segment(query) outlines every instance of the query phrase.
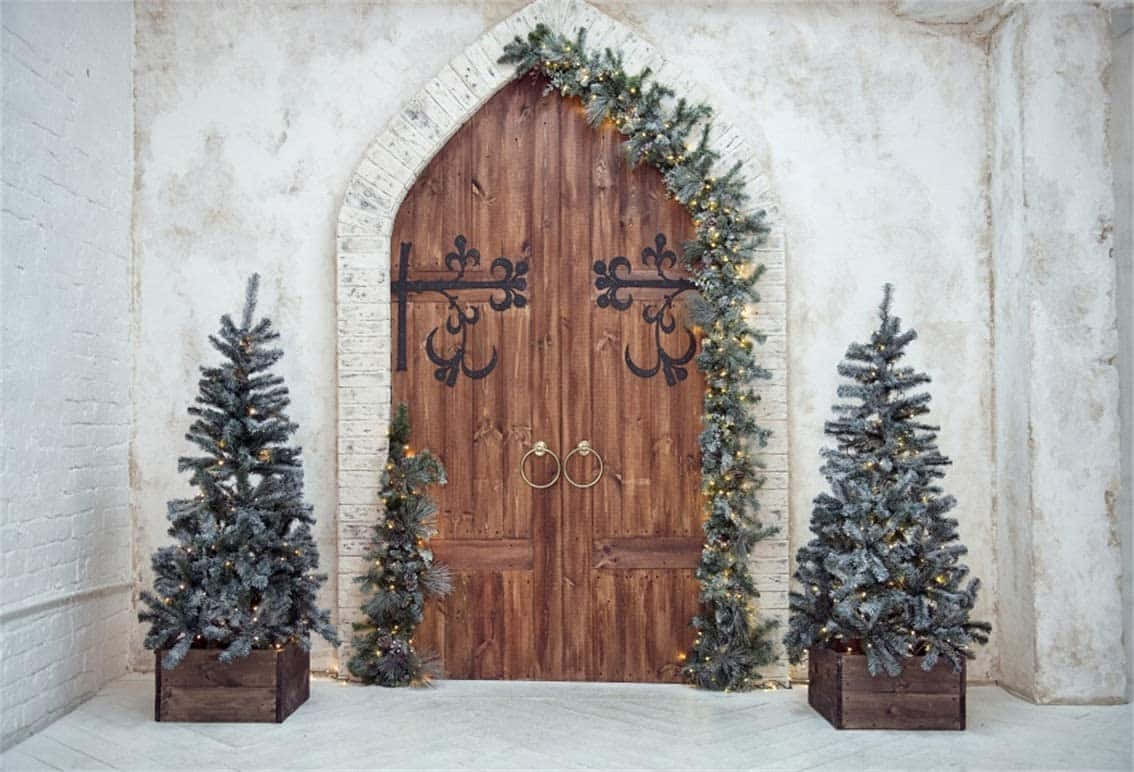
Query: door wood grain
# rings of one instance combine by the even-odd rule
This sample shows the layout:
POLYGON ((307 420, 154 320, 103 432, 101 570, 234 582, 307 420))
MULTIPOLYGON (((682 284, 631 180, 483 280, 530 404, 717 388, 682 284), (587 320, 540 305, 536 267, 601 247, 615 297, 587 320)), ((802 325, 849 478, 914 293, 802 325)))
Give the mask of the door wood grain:
MULTIPOLYGON (((653 168, 628 166, 614 126, 589 127, 580 102, 545 93, 543 81, 525 77, 506 86, 460 129, 422 172, 400 207, 393 230, 392 270, 396 270, 402 243, 411 244, 410 279, 427 282, 452 280, 458 263, 447 260, 459 235, 480 254, 479 263, 463 266, 459 291, 410 293, 406 299, 406 369, 393 372, 393 400, 408 402, 415 424, 415 443, 440 455, 450 482, 433 492, 440 506, 435 551, 454 571, 454 593, 429 607, 415 643, 440 654, 446 677, 567 680, 670 681, 679 678, 678 655, 691 645, 698 587, 693 573, 700 551, 703 515, 698 438, 705 383, 692 360, 684 364, 685 377, 670 384, 660 368, 651 378, 634 374, 628 360, 647 372, 659 359, 659 350, 679 360, 691 341, 680 296, 674 300, 668 333, 646 319, 677 291, 671 281, 688 275, 679 267, 644 262, 643 249, 657 247, 660 233, 671 251, 693 236, 693 224, 653 168), (561 457, 587 439, 604 460, 603 477, 591 488, 575 488, 563 477, 550 489, 531 489, 518 476, 522 456, 540 439, 561 457), (626 309, 598 305, 596 261, 608 266, 620 255, 629 262, 617 276, 645 282, 618 291, 626 309), (527 265, 522 307, 492 308, 504 295, 486 286, 503 274, 497 258, 527 265), (483 377, 460 375, 450 384, 438 379, 425 347, 430 337, 443 359, 461 352, 473 371, 496 359, 494 368, 483 377), (452 322, 461 312, 478 317, 459 335, 452 322)), ((571 477, 588 482, 599 472, 595 456, 574 455, 568 463, 571 477)), ((551 456, 531 457, 526 470, 533 481, 549 480, 556 470, 551 456)))

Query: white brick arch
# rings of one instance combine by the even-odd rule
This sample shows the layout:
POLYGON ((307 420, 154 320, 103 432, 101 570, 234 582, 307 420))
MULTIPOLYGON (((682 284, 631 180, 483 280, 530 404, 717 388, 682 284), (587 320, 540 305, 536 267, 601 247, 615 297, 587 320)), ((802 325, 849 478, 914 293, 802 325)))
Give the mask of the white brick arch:
MULTIPOLYGON (((379 479, 386 457, 386 437, 391 406, 391 314, 389 272, 392 228, 399 205, 423 168, 468 119, 516 74, 514 66, 496 63, 505 45, 518 35, 525 36, 540 22, 568 35, 585 26, 591 50, 609 47, 622 53, 628 72, 649 66, 658 80, 695 102, 704 92, 627 27, 580 0, 538 0, 497 25, 457 56, 413 98, 371 143, 347 185, 337 224, 338 425, 337 588, 338 621, 344 634, 359 611, 361 596, 353 579, 363 571, 362 559, 376 515, 379 479)), ((762 298, 753 315, 754 326, 768 335, 760 360, 773 374, 771 381, 760 383, 761 403, 757 410, 761 423, 774 431, 762 458, 768 482, 761 498, 763 520, 782 527, 781 537, 758 544, 753 567, 761 593, 762 615, 786 619, 788 568, 787 524, 788 514, 785 248, 778 204, 748 139, 718 117, 712 135, 722 171, 742 160, 753 206, 767 211, 771 232, 759 258, 768 270, 758 286, 762 298)), ((787 680, 786 662, 762 670, 765 678, 787 680)))

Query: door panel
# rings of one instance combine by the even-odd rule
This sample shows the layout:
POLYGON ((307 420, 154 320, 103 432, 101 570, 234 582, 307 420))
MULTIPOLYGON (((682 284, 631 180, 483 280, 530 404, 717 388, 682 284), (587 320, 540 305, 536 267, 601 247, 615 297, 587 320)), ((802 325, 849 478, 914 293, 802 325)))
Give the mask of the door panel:
MULTIPOLYGON (((527 77, 505 87, 461 129, 423 171, 399 209, 394 228, 392 263, 395 300, 395 347, 394 400, 409 402, 417 443, 441 456, 450 482, 433 492, 440 507, 434 552, 454 570, 454 593, 429 607, 415 643, 441 653, 444 675, 454 678, 518 678, 656 681, 677 679, 676 656, 690 645, 698 588, 692 572, 700 552, 702 511, 698 441, 704 382, 692 361, 682 361, 690 338, 678 297, 690 291, 680 266, 643 261, 643 250, 676 251, 695 231, 683 208, 667 198, 661 176, 650 167, 628 168, 615 127, 591 128, 578 101, 543 93, 544 83, 527 77), (562 457, 584 439, 603 457, 602 478, 591 488, 575 488, 563 479, 541 491, 523 484, 518 472, 522 458, 539 439, 562 457), (607 276, 620 284, 613 303, 601 303, 599 260, 611 270, 618 255, 627 261, 607 276), (668 307, 661 328, 643 313, 668 307), (658 347, 676 363, 663 368, 658 347), (411 244, 409 262, 402 260, 403 244, 411 244)), ((569 474, 587 482, 599 472, 596 456, 574 455, 569 474)), ((530 456, 525 467, 534 481, 548 480, 556 469, 552 458, 530 456)))
MULTIPOLYGON (((592 149, 589 260, 569 261, 571 279, 563 284, 573 307, 590 311, 570 318, 587 332, 564 341, 566 370, 586 371, 590 382, 574 384, 563 397, 568 404, 585 398, 588 409, 563 411, 568 446, 587 438, 604 457, 605 467, 601 481, 589 490, 564 487, 564 505, 579 533, 585 532, 592 622, 588 627, 592 679, 615 681, 663 681, 679 679, 678 656, 693 642, 689 621, 695 612, 697 588, 692 571, 701 552, 701 510, 698 438, 704 383, 691 360, 684 379, 669 387, 662 372, 646 378, 633 374, 626 362, 627 357, 648 371, 657 359, 657 339, 642 315, 648 305, 659 306, 672 288, 632 287, 618 297, 633 300, 627 309, 597 308, 594 261, 626 257, 633 277, 658 280, 657 269, 642 262, 643 248, 656 248, 656 236, 663 233, 675 259, 682 243, 695 235, 693 224, 680 206, 667 198, 661 176, 651 167, 627 168, 619 134, 610 127, 594 132, 578 114, 573 122, 592 149)), ((674 335, 660 336, 671 353, 684 354, 688 338, 682 306, 674 308, 674 335)), ((683 277, 687 275, 676 265, 663 269, 666 276, 683 277)))

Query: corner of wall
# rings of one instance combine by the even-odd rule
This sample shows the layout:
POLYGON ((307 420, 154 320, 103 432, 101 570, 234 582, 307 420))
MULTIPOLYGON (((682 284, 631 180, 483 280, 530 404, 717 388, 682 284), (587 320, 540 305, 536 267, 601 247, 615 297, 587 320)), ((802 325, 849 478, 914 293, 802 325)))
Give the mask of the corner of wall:
MULTIPOLYGON (((140 148, 137 120, 137 82, 138 6, 133 4, 131 16, 131 60, 130 67, 131 89, 130 111, 131 139, 130 175, 131 181, 129 290, 130 374, 130 401, 131 417, 128 450, 128 460, 130 495, 130 573, 133 584, 130 609, 132 618, 136 618, 143 564, 147 557, 141 551, 144 541, 138 537, 145 521, 139 514, 139 496, 142 484, 140 468, 137 462, 139 415, 139 353, 141 349, 140 317, 142 300, 140 260, 141 254, 138 245, 138 188, 140 184, 138 165, 140 148)), ((129 667, 131 671, 146 670, 150 662, 141 646, 141 634, 136 625, 129 635, 129 667)))
POLYGON ((1123 630, 1126 658, 1126 702, 1134 698, 1134 596, 1134 524, 1134 369, 1134 300, 1134 229, 1131 221, 1134 210, 1134 171, 1132 104, 1134 59, 1134 8, 1127 5, 1111 9, 1111 48, 1110 83, 1111 107, 1109 133, 1111 163, 1114 170, 1115 221, 1114 226, 1114 250, 1117 266, 1117 303, 1118 313, 1121 445, 1121 490, 1117 502, 1117 526, 1122 544, 1122 564, 1125 568, 1123 630))
POLYGON ((989 42, 990 89, 988 106, 990 227, 992 231, 991 280, 992 293, 994 398, 993 411, 997 522, 997 564, 1000 593, 995 633, 1001 638, 998 682, 1010 691, 1031 699, 1035 661, 1031 510, 1031 446, 1027 378, 1030 371, 1030 294, 1024 271, 1023 209, 1026 201, 1023 182, 1020 100, 1017 76, 1020 38, 1024 33, 1024 21, 1014 12, 991 32, 989 42))
POLYGON ((1108 12, 1084 3, 1018 7, 994 30, 990 48, 992 75, 991 136, 994 290, 995 408, 1000 596, 1001 683, 1010 690, 1038 702, 1114 702, 1125 695, 1128 665, 1117 619, 1123 618, 1122 551, 1114 510, 1120 475, 1116 307, 1115 200, 1108 146, 1107 79, 1111 69, 1108 12), (1068 180, 1069 169, 1077 170, 1074 185, 1068 180))

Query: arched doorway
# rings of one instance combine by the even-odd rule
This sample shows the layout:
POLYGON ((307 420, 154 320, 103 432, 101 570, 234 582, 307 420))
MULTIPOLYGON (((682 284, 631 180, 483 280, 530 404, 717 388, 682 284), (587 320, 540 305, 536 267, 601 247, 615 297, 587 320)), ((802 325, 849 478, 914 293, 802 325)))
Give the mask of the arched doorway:
MULTIPOLYGON (((395 214, 421 170, 470 116, 512 78, 512 69, 495 63, 505 42, 543 22, 562 29, 587 28, 593 46, 611 45, 625 54, 628 68, 651 67, 662 80, 691 96, 703 93, 628 28, 578 0, 539 0, 499 24, 454 59, 411 100, 372 143, 349 182, 339 216, 337 240, 338 290, 338 531, 337 606, 340 625, 357 617, 361 597, 353 580, 362 570, 362 555, 376 515, 377 482, 386 457, 385 436, 390 411, 394 362, 390 262, 395 214)), ((768 336, 763 364, 773 372, 773 379, 762 387, 757 419, 773 431, 772 442, 759 456, 768 482, 761 494, 762 522, 787 527, 787 498, 784 245, 777 204, 746 137, 718 117, 713 134, 722 170, 743 159, 752 203, 768 212, 772 231, 758 259, 769 269, 760 285, 762 298, 753 323, 768 336)), ((759 605, 762 618, 786 617, 787 533, 780 539, 762 541, 750 564, 761 594, 759 605)), ((786 681, 786 664, 764 669, 766 679, 786 681)), ((759 128, 747 126, 745 134, 759 136, 759 128)), ((489 260, 499 256, 485 248, 489 260)), ((637 259, 639 253, 631 250, 627 257, 637 259)))

